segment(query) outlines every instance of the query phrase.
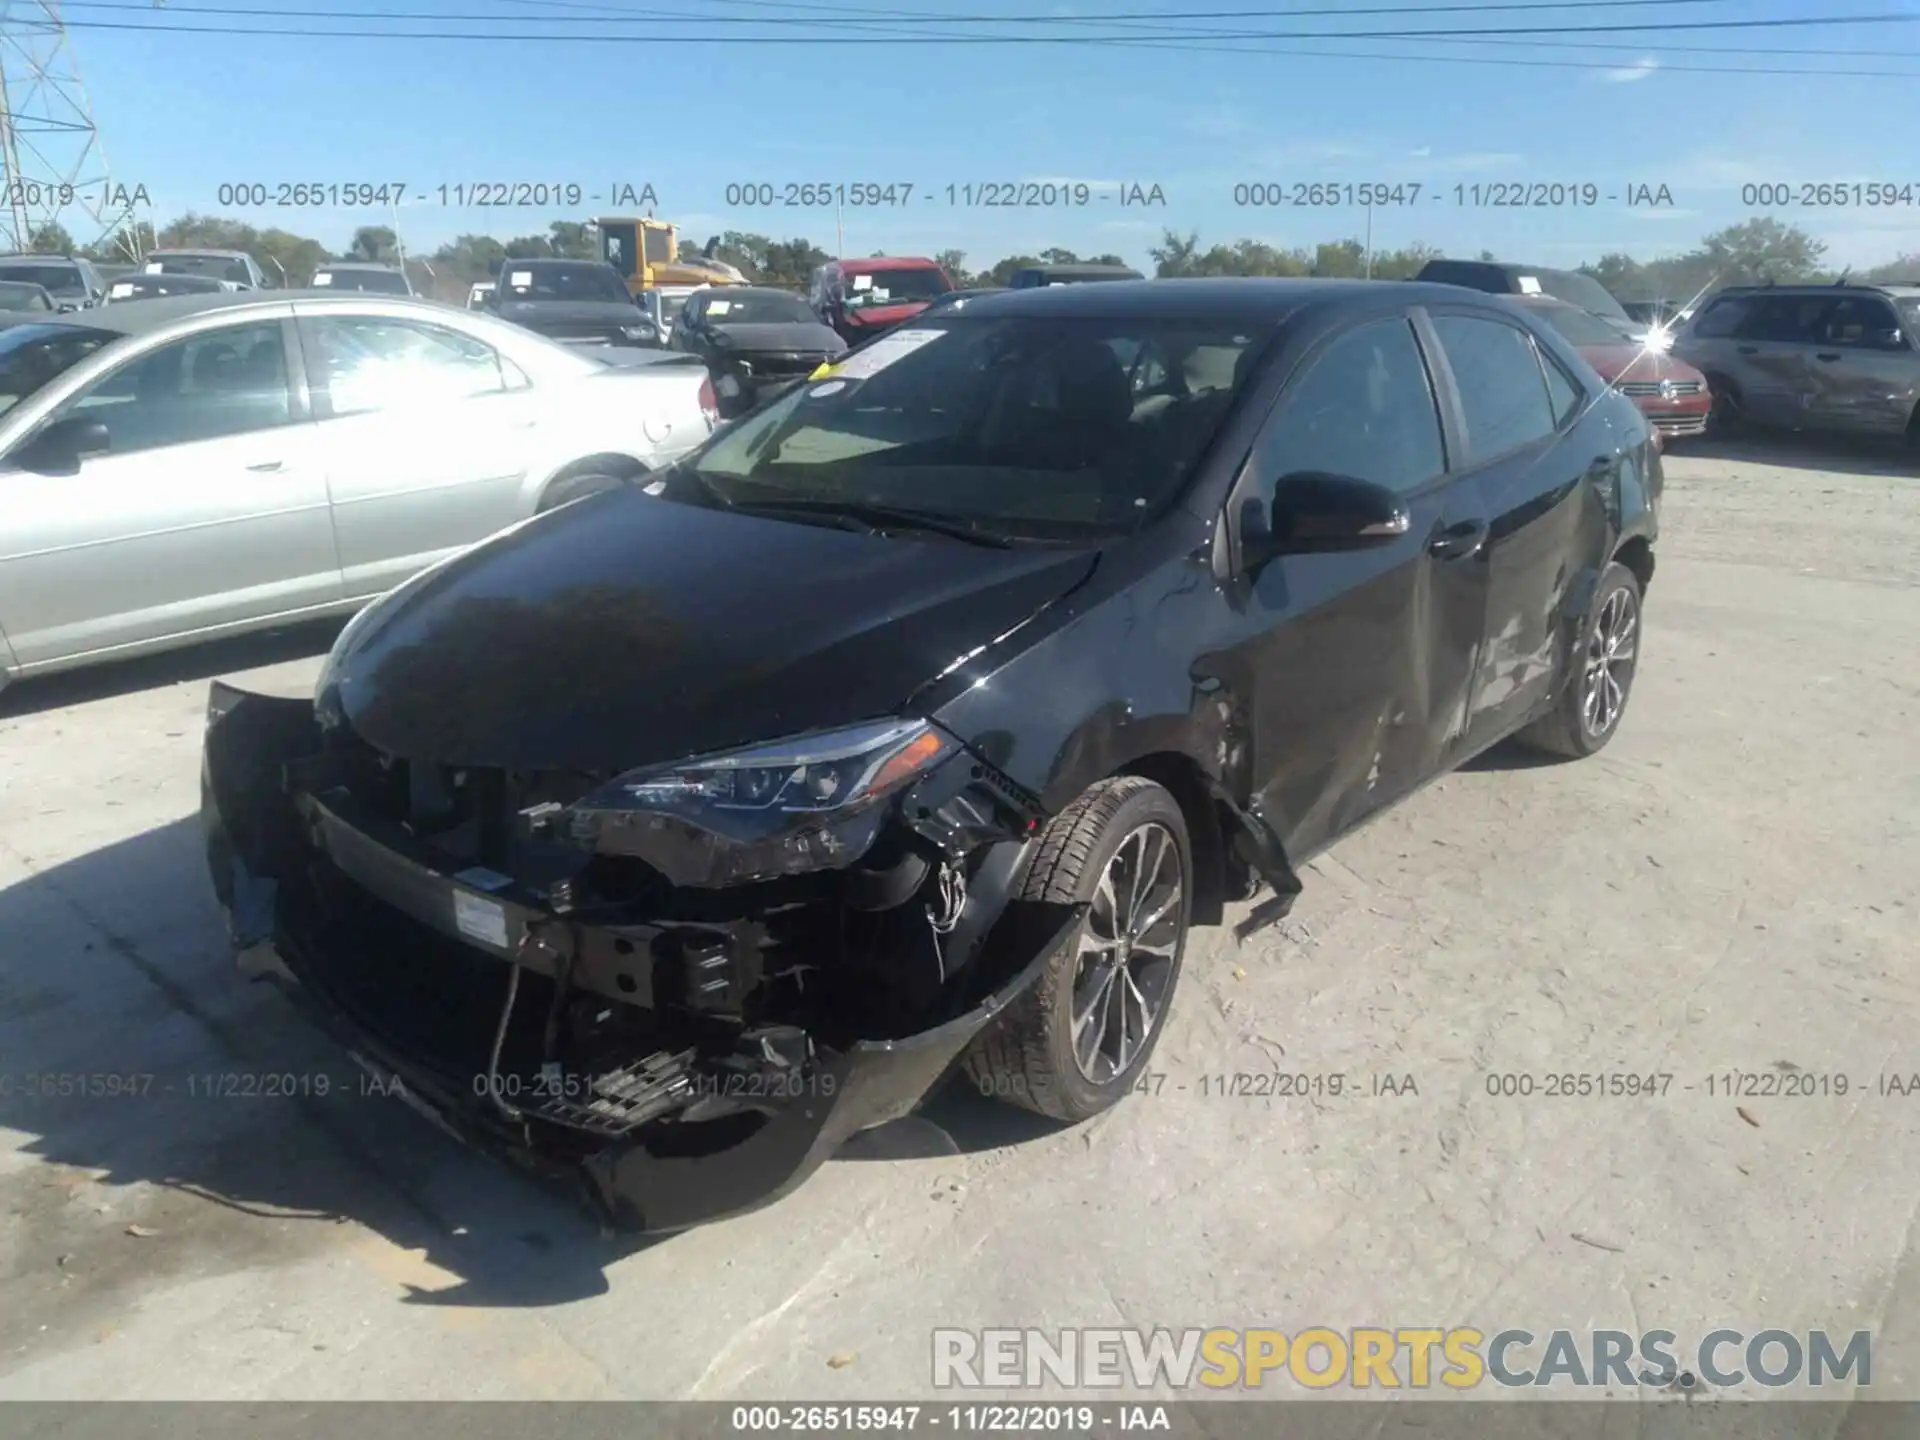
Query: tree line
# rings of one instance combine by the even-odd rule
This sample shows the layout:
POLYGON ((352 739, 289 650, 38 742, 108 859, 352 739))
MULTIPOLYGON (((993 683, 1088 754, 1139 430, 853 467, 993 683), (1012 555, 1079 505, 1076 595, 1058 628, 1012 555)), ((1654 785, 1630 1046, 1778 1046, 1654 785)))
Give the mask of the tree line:
MULTIPOLYGON (((406 264, 418 291, 455 301, 509 259, 600 257, 595 227, 584 221, 553 221, 544 232, 511 237, 464 233, 428 252, 407 251, 391 226, 362 226, 337 255, 315 238, 227 218, 188 212, 156 232, 149 223, 83 248, 56 224, 33 235, 35 251, 84 255, 97 261, 125 263, 154 248, 198 247, 247 251, 286 285, 304 286, 318 267, 336 259, 406 264)), ((1712 232, 1689 251, 1648 262, 1614 252, 1577 266, 1622 299, 1687 299, 1705 289, 1734 284, 1920 279, 1920 253, 1905 254, 1869 270, 1842 273, 1826 263, 1826 243, 1773 217, 1759 217, 1712 232)), ((1285 249, 1251 238, 1202 247, 1198 233, 1167 230, 1149 251, 1156 278, 1203 276, 1292 276, 1409 278, 1443 251, 1422 243, 1372 251, 1352 237, 1285 249)), ((798 290, 832 254, 804 236, 783 240, 749 232, 727 231, 702 243, 681 239, 683 257, 706 255, 732 264, 757 283, 798 290)), ((943 250, 934 256, 958 287, 1006 285, 1015 271, 1035 264, 1126 263, 1113 253, 1084 256, 1053 246, 974 268, 960 249, 943 250)), ((1493 261, 1495 253, 1483 249, 1477 258, 1493 261)))

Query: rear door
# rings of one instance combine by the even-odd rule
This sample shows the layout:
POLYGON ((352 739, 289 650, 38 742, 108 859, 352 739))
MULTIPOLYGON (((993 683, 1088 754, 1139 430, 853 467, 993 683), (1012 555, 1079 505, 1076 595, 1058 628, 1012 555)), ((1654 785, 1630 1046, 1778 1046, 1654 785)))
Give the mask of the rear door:
POLYGON ((1771 426, 1799 427, 1809 422, 1813 396, 1814 355, 1824 332, 1824 320, 1835 304, 1832 296, 1803 292, 1757 295, 1734 338, 1733 376, 1740 388, 1743 409, 1752 419, 1771 426))
POLYGON ((490 345, 461 330, 376 313, 341 313, 328 309, 300 314, 297 324, 313 392, 317 427, 324 452, 343 579, 349 596, 381 593, 439 558, 525 517, 524 489, 536 450, 537 401, 524 374, 490 345))
POLYGON ((1595 490, 1613 483, 1624 456, 1624 441, 1590 405, 1596 397, 1521 324, 1481 311, 1435 309, 1431 315, 1444 385, 1454 402, 1456 466, 1474 484, 1489 523, 1480 551, 1469 560, 1486 592, 1486 627, 1461 715, 1449 718, 1448 730, 1457 743, 1446 761, 1455 761, 1503 737, 1532 714, 1550 695, 1559 667, 1565 603, 1584 556, 1603 549, 1607 522, 1595 490))
POLYGON ((287 347, 290 322, 255 312, 243 323, 211 326, 131 356, 55 406, 0 465, 0 605, 19 664, 31 665, 322 606, 343 597, 323 473, 287 347), (71 473, 37 473, 14 458, 44 426, 75 415, 103 421, 113 448, 83 460, 71 473))
POLYGON ((1904 332, 1892 303, 1879 295, 1853 295, 1839 299, 1824 316, 1820 341, 1812 350, 1808 421, 1823 428, 1862 433, 1903 434, 1913 413, 1915 389, 1920 386, 1920 353, 1904 332))
POLYGON ((1362 322, 1321 342, 1292 377, 1256 443, 1250 475, 1262 477, 1263 489, 1236 492, 1234 510, 1249 498, 1270 507, 1274 484, 1289 474, 1318 471, 1385 484, 1403 497, 1412 522, 1408 533, 1374 548, 1343 553, 1286 555, 1264 567, 1254 579, 1252 602, 1267 614, 1254 638, 1250 669, 1255 700, 1253 773, 1262 813, 1272 818, 1296 863, 1428 778, 1448 754, 1484 623, 1484 583, 1473 559, 1486 526, 1474 482, 1449 472, 1438 400, 1411 317, 1402 314, 1362 322))

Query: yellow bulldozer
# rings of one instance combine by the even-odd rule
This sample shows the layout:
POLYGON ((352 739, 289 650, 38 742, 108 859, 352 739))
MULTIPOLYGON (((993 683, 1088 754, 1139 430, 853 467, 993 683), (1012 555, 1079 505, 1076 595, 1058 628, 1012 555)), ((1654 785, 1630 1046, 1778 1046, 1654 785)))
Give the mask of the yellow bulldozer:
POLYGON ((710 258, 716 243, 710 242, 705 256, 697 261, 680 258, 677 225, 650 217, 601 217, 595 222, 600 234, 603 257, 624 277, 630 291, 636 295, 655 288, 744 285, 748 279, 736 268, 710 258))

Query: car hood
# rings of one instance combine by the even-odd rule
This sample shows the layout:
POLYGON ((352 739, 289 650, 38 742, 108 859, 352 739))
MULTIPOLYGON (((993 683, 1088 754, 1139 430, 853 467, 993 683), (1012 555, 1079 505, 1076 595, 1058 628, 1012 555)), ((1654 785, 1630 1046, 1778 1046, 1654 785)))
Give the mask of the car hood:
POLYGON ((647 318, 637 306, 616 301, 597 302, 587 301, 509 301, 499 305, 500 318, 534 329, 545 323, 603 323, 619 325, 634 325, 647 318))
POLYGON ((593 771, 619 770, 884 716, 958 660, 1017 627, 1091 573, 1093 555, 1048 548, 989 549, 940 538, 890 539, 697 507, 627 489, 592 497, 511 528, 377 601, 339 637, 316 696, 323 717, 343 717, 364 741, 390 754, 453 765, 593 771))
POLYGON ((829 327, 822 323, 777 322, 773 323, 747 323, 714 325, 714 329, 724 335, 732 348, 744 351, 838 351, 845 348, 844 341, 829 327))
POLYGON ((1703 380, 1701 374, 1686 362, 1668 353, 1653 351, 1632 343, 1578 347, 1582 355, 1602 379, 1611 383, 1622 379, 1634 381, 1683 380, 1703 380))
POLYGON ((913 317, 927 308, 931 301, 918 300, 877 306, 848 307, 843 312, 849 329, 878 331, 913 317))

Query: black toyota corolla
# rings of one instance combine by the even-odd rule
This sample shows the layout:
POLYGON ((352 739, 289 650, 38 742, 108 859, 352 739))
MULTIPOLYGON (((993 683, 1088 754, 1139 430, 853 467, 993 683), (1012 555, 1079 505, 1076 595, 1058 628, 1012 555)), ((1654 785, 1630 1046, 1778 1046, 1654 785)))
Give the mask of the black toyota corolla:
POLYGON ((1510 734, 1561 756, 1590 755, 1615 734, 1632 683, 1663 478, 1648 423, 1550 330, 1494 298, 1422 284, 1227 279, 1060 287, 990 297, 883 337, 726 430, 649 485, 596 495, 524 523, 418 576, 360 614, 339 637, 309 703, 213 687, 203 805, 213 875, 246 970, 279 978, 371 1068, 457 1134, 546 1174, 572 1176, 615 1224, 667 1231, 754 1207, 797 1185, 850 1133, 909 1111, 955 1066, 984 1092, 1070 1122, 1110 1107, 1133 1086, 1166 1020, 1191 929, 1267 889, 1242 926, 1283 915, 1307 858, 1435 777, 1510 734))

